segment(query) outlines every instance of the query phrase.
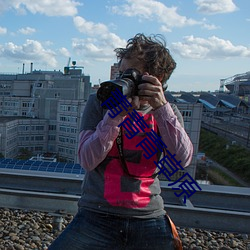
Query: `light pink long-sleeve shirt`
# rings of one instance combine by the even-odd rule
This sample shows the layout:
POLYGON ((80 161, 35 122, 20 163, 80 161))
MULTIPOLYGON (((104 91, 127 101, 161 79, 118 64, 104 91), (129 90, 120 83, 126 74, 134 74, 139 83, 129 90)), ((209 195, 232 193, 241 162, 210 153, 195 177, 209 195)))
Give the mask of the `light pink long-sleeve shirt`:
MULTIPOLYGON (((120 129, 118 126, 124 119, 126 117, 116 116, 115 118, 111 118, 108 114, 109 110, 104 116, 103 120, 98 123, 95 130, 84 130, 80 132, 79 139, 78 155, 81 166, 87 171, 90 171, 94 169, 104 160, 111 149, 115 140, 117 137, 120 129)), ((163 142, 167 145, 168 149, 172 154, 176 154, 175 159, 181 162, 182 168, 189 165, 192 159, 193 151, 193 146, 191 141, 184 128, 182 127, 169 103, 168 103, 154 111, 151 111, 156 120, 163 142)))

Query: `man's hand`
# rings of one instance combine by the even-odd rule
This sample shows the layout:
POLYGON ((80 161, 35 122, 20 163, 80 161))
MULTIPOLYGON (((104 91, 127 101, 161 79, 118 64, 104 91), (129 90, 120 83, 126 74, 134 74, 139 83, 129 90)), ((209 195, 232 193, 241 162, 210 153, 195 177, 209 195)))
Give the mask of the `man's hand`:
POLYGON ((155 77, 146 73, 145 73, 142 78, 142 80, 146 83, 143 83, 138 86, 139 92, 138 91, 139 97, 139 99, 143 101, 148 101, 148 103, 153 107, 151 108, 156 109, 166 104, 167 102, 163 92, 162 83, 155 77))
POLYGON ((135 96, 131 98, 126 99, 131 103, 132 107, 129 107, 128 110, 129 111, 123 110, 119 115, 123 117, 127 115, 129 112, 133 111, 133 109, 139 109, 140 105, 139 97, 137 96, 135 96))

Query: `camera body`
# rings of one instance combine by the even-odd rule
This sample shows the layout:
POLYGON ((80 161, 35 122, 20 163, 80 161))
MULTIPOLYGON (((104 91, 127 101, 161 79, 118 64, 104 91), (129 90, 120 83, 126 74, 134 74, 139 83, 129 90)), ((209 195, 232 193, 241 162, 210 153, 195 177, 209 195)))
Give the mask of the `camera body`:
POLYGON ((138 70, 134 69, 127 69, 120 77, 114 80, 112 80, 106 81, 100 84, 100 87, 97 92, 97 98, 102 102, 106 101, 108 98, 112 96, 111 92, 112 94, 116 89, 120 90, 120 92, 128 98, 133 96, 137 96, 138 94, 138 85, 142 83, 143 83, 142 76, 138 70))

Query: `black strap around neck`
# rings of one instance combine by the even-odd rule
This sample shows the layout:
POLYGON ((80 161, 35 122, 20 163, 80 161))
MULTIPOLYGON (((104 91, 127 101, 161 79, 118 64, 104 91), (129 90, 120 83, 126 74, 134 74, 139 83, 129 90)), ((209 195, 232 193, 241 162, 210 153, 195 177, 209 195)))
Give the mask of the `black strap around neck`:
POLYGON ((123 150, 123 146, 122 131, 122 127, 120 127, 118 135, 116 139, 116 141, 117 145, 120 158, 122 167, 126 175, 127 174, 128 176, 132 176, 135 177, 129 173, 126 162, 124 158, 123 150))
MULTIPOLYGON (((117 145, 119 154, 119 159, 120 157, 122 167, 126 175, 130 176, 131 177, 137 178, 140 176, 136 176, 129 173, 126 162, 124 157, 123 150, 123 139, 122 132, 122 128, 121 126, 117 137, 116 140, 117 145)), ((159 174, 155 173, 151 176, 148 177, 155 179, 154 178, 159 174)))

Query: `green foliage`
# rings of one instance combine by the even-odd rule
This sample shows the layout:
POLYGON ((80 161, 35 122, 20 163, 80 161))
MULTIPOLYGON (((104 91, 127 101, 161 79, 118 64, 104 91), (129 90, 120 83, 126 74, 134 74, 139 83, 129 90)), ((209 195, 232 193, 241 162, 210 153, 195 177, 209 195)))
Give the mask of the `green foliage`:
POLYGON ((21 148, 20 147, 19 152, 17 159, 27 160, 28 159, 32 157, 32 152, 30 151, 26 148, 21 148))
POLYGON ((226 139, 206 130, 201 129, 199 147, 199 151, 205 152, 206 155, 217 162, 230 170, 236 174, 244 180, 250 183, 250 155, 249 150, 241 146, 237 145, 231 145, 231 142, 226 139))
POLYGON ((220 185, 235 186, 240 186, 239 183, 227 175, 222 171, 218 169, 214 168, 210 168, 208 171, 209 178, 212 183, 216 185, 220 185))

